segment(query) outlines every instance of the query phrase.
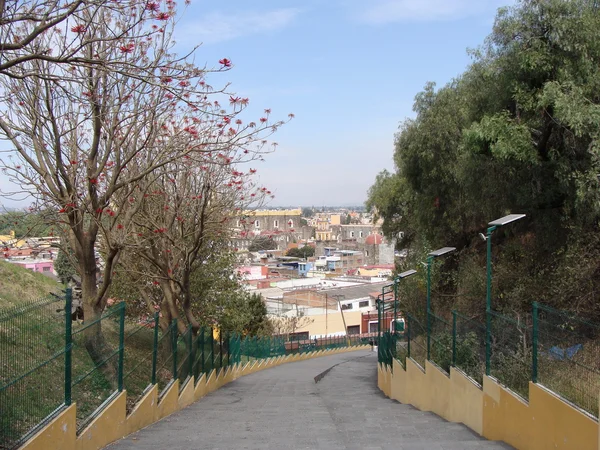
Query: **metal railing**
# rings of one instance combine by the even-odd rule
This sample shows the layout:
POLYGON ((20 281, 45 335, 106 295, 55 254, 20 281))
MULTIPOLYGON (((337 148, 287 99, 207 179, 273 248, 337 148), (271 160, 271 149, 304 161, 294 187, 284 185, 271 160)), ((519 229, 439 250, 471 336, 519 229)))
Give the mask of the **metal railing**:
POLYGON ((402 332, 383 332, 379 341, 378 362, 392 367, 393 358, 406 368, 406 358, 410 358, 424 369, 429 347, 429 360, 448 374, 451 367, 457 368, 481 385, 486 373, 524 399, 528 399, 530 381, 541 384, 594 417, 598 418, 598 395, 600 391, 600 324, 589 322, 571 313, 534 303, 531 313, 512 317, 495 311, 488 311, 489 317, 469 317, 454 310, 449 320, 429 312, 429 329, 410 312, 406 313, 406 329, 402 332))
POLYGON ((281 336, 253 337, 227 333, 208 327, 193 331, 191 327, 182 329, 176 319, 161 329, 158 313, 146 319, 134 321, 125 317, 125 303, 120 303, 108 308, 98 317, 83 323, 71 320, 72 302, 71 291, 67 290, 65 299, 55 297, 38 301, 0 313, 0 449, 15 449, 33 433, 66 407, 77 402, 77 427, 79 432, 119 393, 126 389, 128 414, 149 388, 156 384, 161 394, 178 379, 182 388, 193 376, 197 382, 203 373, 219 372, 234 364, 297 353, 364 345, 374 338, 353 335, 291 341, 281 336))

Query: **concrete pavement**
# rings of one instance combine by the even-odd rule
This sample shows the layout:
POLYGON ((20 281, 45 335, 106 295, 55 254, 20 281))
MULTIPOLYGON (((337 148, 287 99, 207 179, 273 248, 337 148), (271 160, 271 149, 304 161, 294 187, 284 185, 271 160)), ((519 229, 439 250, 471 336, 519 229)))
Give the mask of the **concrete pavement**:
POLYGON ((463 425, 448 422, 432 413, 422 412, 409 405, 404 405, 386 398, 376 387, 376 353, 366 351, 357 351, 282 365, 243 377, 223 387, 183 410, 108 447, 110 450, 149 449, 189 450, 202 449, 396 449, 433 450, 438 449, 508 449, 507 444, 486 441, 463 425), (316 384, 313 377, 336 365, 316 384))

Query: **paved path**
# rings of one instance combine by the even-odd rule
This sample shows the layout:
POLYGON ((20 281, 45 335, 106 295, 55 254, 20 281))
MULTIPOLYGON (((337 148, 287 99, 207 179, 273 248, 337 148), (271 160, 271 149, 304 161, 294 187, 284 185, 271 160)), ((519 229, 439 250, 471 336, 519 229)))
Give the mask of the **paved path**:
POLYGON ((112 450, 139 449, 193 450, 198 449, 328 449, 416 449, 428 450, 443 449, 507 449, 511 447, 501 443, 486 441, 461 424, 450 423, 432 413, 427 413, 386 398, 376 387, 376 354, 368 351, 359 351, 285 364, 243 377, 210 394, 189 407, 163 420, 108 447, 112 450), (319 383, 315 384, 314 377, 338 363, 319 383))

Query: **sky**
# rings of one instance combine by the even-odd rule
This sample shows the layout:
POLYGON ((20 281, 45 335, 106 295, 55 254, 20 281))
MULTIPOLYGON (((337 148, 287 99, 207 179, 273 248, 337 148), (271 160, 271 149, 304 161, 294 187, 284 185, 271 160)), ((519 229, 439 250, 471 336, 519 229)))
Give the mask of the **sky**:
POLYGON ((261 182, 277 194, 270 206, 307 206, 362 205, 377 174, 384 169, 393 170, 394 136, 403 120, 414 116, 412 109, 414 96, 431 80, 442 86, 461 74, 472 61, 466 49, 479 47, 491 30, 498 7, 509 5, 510 0, 298 0, 227 1, 193 0, 176 28, 176 38, 181 49, 202 43, 196 52, 196 63, 213 65, 224 56, 233 62, 234 68, 225 74, 215 74, 212 83, 231 82, 231 89, 243 97, 248 97, 257 115, 265 108, 272 108, 272 117, 285 118, 290 111, 296 118, 279 130, 273 138, 279 145, 275 153, 268 155, 264 163, 256 163, 261 182))
MULTIPOLYGON (((497 9, 514 0, 258 0, 230 0, 226 2, 210 0, 191 0, 177 24, 175 34, 177 52, 182 54, 197 45, 194 60, 198 66, 218 67, 219 59, 229 58, 234 67, 226 73, 210 74, 209 83, 216 87, 231 82, 229 90, 250 99, 249 114, 255 121, 266 107, 272 109, 272 118, 286 119, 289 112, 296 118, 280 129, 273 138, 279 145, 275 153, 267 155, 264 162, 255 163, 260 182, 276 194, 268 206, 344 206, 365 204, 368 189, 382 169, 393 171, 394 135, 403 121, 414 116, 412 106, 414 97, 431 80, 442 86, 461 74, 472 61, 466 49, 479 47, 491 31, 497 9)), ((13 206, 12 202, 5 200, 5 206, 13 206)))

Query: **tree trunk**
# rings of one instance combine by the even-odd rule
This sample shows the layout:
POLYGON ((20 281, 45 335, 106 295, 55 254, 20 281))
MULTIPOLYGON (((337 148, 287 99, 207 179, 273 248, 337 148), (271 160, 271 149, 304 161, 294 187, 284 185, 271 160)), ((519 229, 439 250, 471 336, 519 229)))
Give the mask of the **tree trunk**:
POLYGON ((117 349, 118 343, 116 339, 116 344, 110 345, 107 341, 102 329, 102 321, 99 320, 103 312, 103 306, 97 297, 98 293, 95 255, 92 245, 90 250, 84 248, 79 258, 82 288, 82 295, 84 314, 84 320, 83 343, 93 363, 103 374, 112 387, 117 388, 117 382, 118 358, 115 354, 109 360, 109 355, 117 349))

